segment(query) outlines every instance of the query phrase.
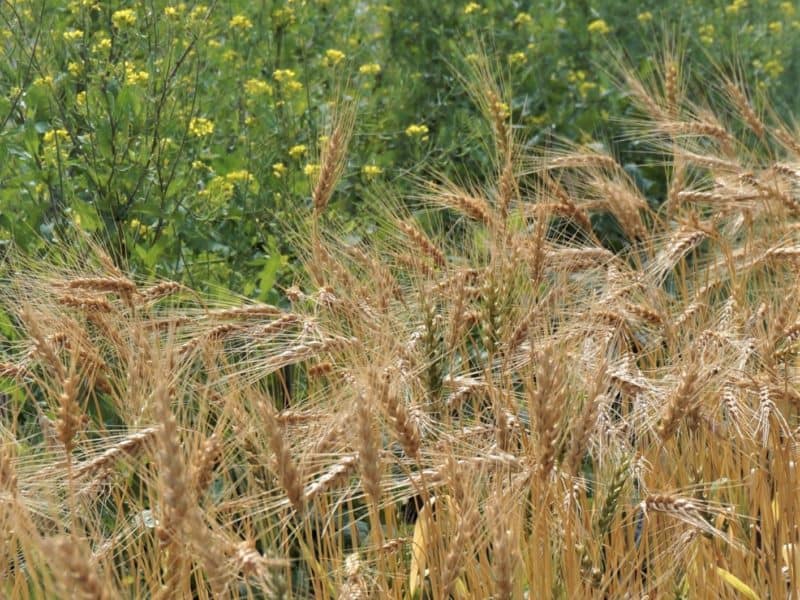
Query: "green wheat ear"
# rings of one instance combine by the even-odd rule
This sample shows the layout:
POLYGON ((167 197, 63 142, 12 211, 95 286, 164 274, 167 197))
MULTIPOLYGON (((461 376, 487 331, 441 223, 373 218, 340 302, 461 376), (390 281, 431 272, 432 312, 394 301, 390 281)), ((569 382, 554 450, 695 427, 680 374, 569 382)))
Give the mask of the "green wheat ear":
POLYGON ((600 539, 604 539, 610 531, 610 527, 616 514, 620 498, 630 474, 630 468, 631 462, 629 457, 627 457, 617 465, 612 476, 603 505, 600 511, 597 521, 597 531, 600 539))

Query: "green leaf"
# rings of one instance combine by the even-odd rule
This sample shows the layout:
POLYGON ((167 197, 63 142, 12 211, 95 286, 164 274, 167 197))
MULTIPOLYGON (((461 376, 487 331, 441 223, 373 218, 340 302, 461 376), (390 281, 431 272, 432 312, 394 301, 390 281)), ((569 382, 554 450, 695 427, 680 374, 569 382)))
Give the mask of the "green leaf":
POLYGON ((259 274, 259 301, 265 301, 276 280, 278 271, 284 262, 284 257, 275 251, 265 262, 259 274))
POLYGON ((3 310, 0 310, 0 334, 9 339, 13 339, 15 331, 11 320, 7 313, 3 310))
POLYGON ((82 229, 88 232, 93 233, 97 231, 101 228, 101 221, 93 205, 82 201, 76 201, 72 203, 71 208, 72 212, 80 218, 80 225, 82 229))
POLYGON ((162 255, 163 255, 169 240, 163 236, 160 240, 148 248, 140 244, 138 244, 134 250, 139 258, 151 272, 162 255))

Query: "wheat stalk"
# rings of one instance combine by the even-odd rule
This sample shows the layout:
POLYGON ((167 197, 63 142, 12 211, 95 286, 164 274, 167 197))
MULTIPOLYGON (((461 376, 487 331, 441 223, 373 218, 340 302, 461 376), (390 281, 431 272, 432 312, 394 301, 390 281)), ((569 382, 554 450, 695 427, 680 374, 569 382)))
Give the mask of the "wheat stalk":
POLYGON ((66 535, 47 539, 42 542, 42 546, 56 567, 54 571, 61 584, 63 593, 70 598, 80 598, 101 600, 119 598, 119 594, 102 581, 94 569, 91 563, 81 550, 81 545, 73 538, 66 535))

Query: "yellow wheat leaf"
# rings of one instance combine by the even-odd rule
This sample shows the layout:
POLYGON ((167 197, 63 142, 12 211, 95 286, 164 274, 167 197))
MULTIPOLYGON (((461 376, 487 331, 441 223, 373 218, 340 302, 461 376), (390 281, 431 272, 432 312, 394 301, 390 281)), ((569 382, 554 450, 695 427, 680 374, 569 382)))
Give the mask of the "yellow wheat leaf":
POLYGON ((727 583, 745 597, 751 600, 760 600, 760 598, 753 590, 737 577, 728 571, 720 567, 716 567, 716 570, 719 576, 727 583))
MULTIPOLYGON (((433 498, 420 509, 415 527, 412 541, 410 570, 409 575, 409 594, 413 599, 416 593, 421 593, 424 586, 424 580, 426 576, 431 549, 429 545, 435 538, 440 539, 442 535, 452 535, 456 525, 456 513, 454 503, 448 495, 433 498), (434 515, 434 504, 439 505, 436 510, 434 515)), ((454 593, 458 596, 462 591, 466 592, 466 587, 463 581, 458 581, 455 586, 454 593)))
POLYGON ((453 597, 457 600, 466 600, 471 597, 468 590, 463 578, 459 577, 456 581, 453 586, 452 593, 453 597))
POLYGON ((414 597, 417 588, 422 586, 422 581, 424 580, 427 561, 427 540, 430 539, 430 528, 432 516, 431 504, 426 503, 418 513, 413 535, 411 553, 411 560, 409 578, 409 593, 411 597, 414 597))

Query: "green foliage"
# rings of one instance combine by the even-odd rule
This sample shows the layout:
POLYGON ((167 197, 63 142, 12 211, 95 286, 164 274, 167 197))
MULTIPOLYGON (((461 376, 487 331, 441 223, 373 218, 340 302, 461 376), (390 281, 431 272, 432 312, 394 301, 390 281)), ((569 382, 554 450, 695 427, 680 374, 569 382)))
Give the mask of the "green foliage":
MULTIPOLYGON (((263 299, 277 299, 274 286, 288 284, 292 253, 286 239, 296 214, 310 203, 309 173, 313 173, 331 104, 342 93, 358 96, 359 118, 346 172, 330 210, 356 232, 367 218, 361 209, 367 187, 376 179, 393 179, 432 166, 460 180, 489 172, 490 155, 482 142, 486 131, 456 76, 486 46, 514 93, 508 102, 520 137, 533 146, 557 137, 584 142, 615 135, 609 115, 629 115, 632 107, 601 67, 609 63, 612 47, 621 46, 644 75, 657 67, 656 50, 641 40, 662 38, 661 23, 678 23, 671 32, 697 64, 716 64, 731 55, 784 110, 799 107, 789 84, 800 76, 795 62, 800 15, 793 3, 761 0, 708 3, 559 2, 548 0, 532 6, 512 0, 438 3, 419 1, 385 3, 344 0, 196 3, 22 0, 0 6, 3 57, 0 66, 0 239, 34 251, 54 242, 69 221, 109 241, 115 259, 146 276, 169 276, 201 288, 216 284, 263 299)), ((633 166, 653 202, 664 194, 657 176, 633 166)), ((617 152, 640 164, 643 159, 635 142, 620 143, 617 152)), ((595 223, 613 247, 613 224, 595 223)))

